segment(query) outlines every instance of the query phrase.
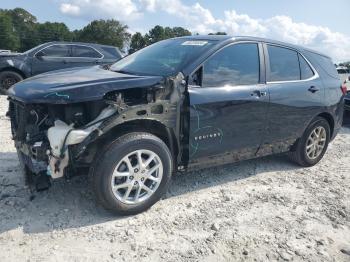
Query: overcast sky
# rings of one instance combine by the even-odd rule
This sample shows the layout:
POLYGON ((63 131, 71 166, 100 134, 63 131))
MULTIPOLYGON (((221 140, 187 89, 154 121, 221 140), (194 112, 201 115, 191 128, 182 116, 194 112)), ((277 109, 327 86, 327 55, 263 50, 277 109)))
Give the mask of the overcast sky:
POLYGON ((202 1, 186 0, 74 0, 0 0, 0 8, 9 8, 22 7, 34 14, 40 22, 49 21, 65 22, 72 29, 79 29, 92 20, 99 19, 115 18, 127 24, 131 32, 146 32, 152 27, 158 24, 165 26, 183 26, 195 33, 206 34, 210 32, 223 31, 233 35, 244 35, 261 36, 303 45, 324 52, 331 56, 337 61, 350 60, 350 0, 344 0, 265 0, 206 0, 202 1))

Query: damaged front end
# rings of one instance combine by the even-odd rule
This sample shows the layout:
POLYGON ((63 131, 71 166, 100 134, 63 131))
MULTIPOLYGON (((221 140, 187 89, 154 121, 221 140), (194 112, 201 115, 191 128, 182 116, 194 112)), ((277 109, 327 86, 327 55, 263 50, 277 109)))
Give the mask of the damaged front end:
MULTIPOLYGON (((183 123, 187 122, 181 117, 182 104, 185 99, 185 86, 182 74, 179 74, 175 77, 167 78, 147 86, 128 88, 113 88, 113 81, 103 85, 99 90, 105 88, 103 95, 90 101, 87 96, 84 100, 82 92, 80 96, 76 88, 62 92, 46 93, 29 102, 18 99, 14 95, 9 97, 9 115, 11 119, 13 137, 22 167, 25 171, 27 183, 35 185, 37 190, 47 189, 51 180, 63 177, 69 178, 77 174, 82 170, 90 167, 94 160, 104 146, 113 141, 119 136, 128 131, 136 131, 147 128, 152 132, 165 139, 167 143, 175 155, 178 163, 182 163, 183 158, 181 144, 183 123), (73 94, 77 95, 77 99, 73 99, 73 94), (46 104, 44 97, 48 98, 46 104)), ((91 94, 91 87, 85 94, 91 94)))
POLYGON ((26 173, 28 183, 35 182, 35 178, 43 175, 53 179, 59 178, 65 176, 69 176, 70 168, 74 166, 70 162, 71 157, 69 147, 80 143, 90 134, 94 131, 108 118, 117 112, 117 109, 111 105, 104 108, 104 103, 100 102, 94 102, 89 104, 60 105, 26 104, 10 99, 10 109, 9 114, 11 119, 12 131, 14 141, 22 167, 26 173), (87 106, 89 106, 89 110, 87 112, 87 106))

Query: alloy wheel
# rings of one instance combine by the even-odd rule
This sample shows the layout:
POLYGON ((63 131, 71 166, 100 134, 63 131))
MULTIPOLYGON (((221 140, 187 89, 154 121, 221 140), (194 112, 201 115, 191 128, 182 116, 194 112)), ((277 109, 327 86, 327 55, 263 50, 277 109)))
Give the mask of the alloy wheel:
POLYGON ((319 157, 322 153, 325 147, 326 143, 327 134, 325 128, 321 126, 316 126, 312 131, 309 136, 307 140, 306 147, 306 155, 307 155, 309 159, 315 159, 319 157))
POLYGON ((162 180, 163 172, 163 165, 161 159, 155 152, 148 150, 136 150, 124 157, 116 166, 113 172, 111 180, 111 186, 114 196, 120 201, 126 204, 138 204, 150 198, 158 188, 162 180))

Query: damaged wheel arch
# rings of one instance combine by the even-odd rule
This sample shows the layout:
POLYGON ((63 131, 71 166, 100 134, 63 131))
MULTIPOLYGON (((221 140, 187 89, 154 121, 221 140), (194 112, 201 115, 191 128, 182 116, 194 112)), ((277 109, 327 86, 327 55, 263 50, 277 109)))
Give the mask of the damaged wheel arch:
POLYGON ((94 141, 90 143, 86 149, 86 152, 81 155, 79 160, 89 162, 93 161, 98 150, 107 146, 112 143, 120 137, 131 132, 143 132, 151 134, 161 139, 168 147, 173 156, 175 161, 174 166, 182 159, 178 159, 180 147, 178 143, 177 144, 177 139, 173 128, 166 127, 166 126, 157 120, 151 119, 143 119, 141 120, 132 120, 124 122, 115 126, 110 130, 98 138, 94 141), (89 153, 92 152, 92 154, 89 153))

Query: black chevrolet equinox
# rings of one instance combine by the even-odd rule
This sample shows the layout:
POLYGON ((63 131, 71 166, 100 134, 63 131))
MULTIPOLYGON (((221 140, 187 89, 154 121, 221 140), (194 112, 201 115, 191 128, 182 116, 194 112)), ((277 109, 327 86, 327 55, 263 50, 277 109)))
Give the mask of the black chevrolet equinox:
POLYGON ((343 113, 345 89, 330 58, 324 54, 298 46, 261 38, 220 36, 191 36, 161 41, 124 58, 108 68, 97 66, 56 71, 36 76, 19 83, 8 90, 10 104, 8 114, 11 119, 13 136, 21 165, 28 182, 38 190, 45 189, 56 179, 63 177, 68 178, 80 173, 88 173, 97 199, 106 208, 122 215, 136 214, 145 210, 158 201, 167 188, 172 174, 177 170, 192 170, 279 153, 287 153, 293 161, 304 167, 315 165, 322 159, 329 143, 337 134, 341 126, 343 113))

